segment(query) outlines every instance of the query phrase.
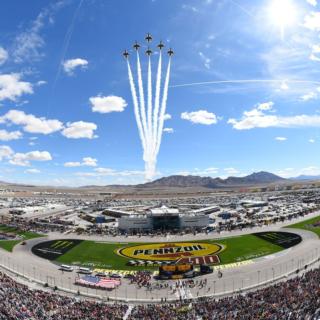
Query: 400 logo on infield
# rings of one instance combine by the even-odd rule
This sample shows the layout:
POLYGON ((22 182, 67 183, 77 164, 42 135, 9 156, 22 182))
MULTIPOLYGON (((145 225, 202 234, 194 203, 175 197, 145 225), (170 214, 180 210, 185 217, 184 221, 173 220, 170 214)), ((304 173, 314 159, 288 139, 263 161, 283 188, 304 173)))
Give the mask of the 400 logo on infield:
POLYGON ((181 243, 160 243, 144 244, 126 247, 119 249, 116 253, 127 258, 138 260, 157 261, 175 261, 179 263, 204 264, 212 264, 219 263, 219 258, 216 254, 222 251, 223 247, 222 245, 214 243, 198 242, 187 242, 181 243))

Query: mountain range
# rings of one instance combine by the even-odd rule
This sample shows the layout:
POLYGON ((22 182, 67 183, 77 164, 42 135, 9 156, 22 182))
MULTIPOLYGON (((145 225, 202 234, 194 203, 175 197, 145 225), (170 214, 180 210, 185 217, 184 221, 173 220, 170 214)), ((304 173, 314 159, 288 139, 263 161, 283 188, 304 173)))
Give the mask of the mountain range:
POLYGON ((302 175, 292 178, 291 179, 291 180, 300 181, 309 181, 320 180, 320 176, 319 175, 315 176, 307 175, 302 175))
POLYGON ((166 177, 163 177, 154 181, 138 185, 137 187, 145 188, 162 187, 193 187, 216 188, 232 187, 250 185, 266 184, 278 182, 283 182, 287 180, 272 173, 262 171, 260 172, 256 172, 246 176, 242 177, 229 177, 225 179, 217 178, 196 176, 190 175, 186 176, 180 175, 174 175, 166 177))
MULTIPOLYGON (((212 189, 217 188, 242 187, 246 186, 265 185, 274 183, 299 182, 320 180, 320 176, 311 176, 303 175, 293 178, 286 179, 272 173, 263 171, 255 172, 246 176, 240 177, 229 177, 225 179, 199 176, 193 175, 174 175, 163 177, 153 181, 136 185, 107 185, 103 186, 93 185, 86 185, 79 188, 90 188, 88 189, 96 188, 127 189, 137 188, 141 189, 169 187, 184 188, 192 187, 197 188, 208 188, 212 189)), ((36 187, 36 186, 0 181, 0 185, 28 187, 36 187)))

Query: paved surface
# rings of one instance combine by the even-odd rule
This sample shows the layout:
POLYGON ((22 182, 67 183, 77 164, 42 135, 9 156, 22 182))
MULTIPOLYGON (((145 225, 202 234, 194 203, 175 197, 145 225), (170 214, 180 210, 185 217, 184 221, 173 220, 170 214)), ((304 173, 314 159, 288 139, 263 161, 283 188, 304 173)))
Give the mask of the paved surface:
MULTIPOLYGON (((81 294, 103 298, 118 299, 129 301, 157 301, 162 299, 173 300, 184 298, 193 298, 203 296, 222 296, 240 290, 244 290, 257 287, 283 278, 319 258, 320 254, 320 241, 316 234, 303 230, 287 228, 283 231, 289 231, 299 234, 303 240, 300 244, 275 254, 255 259, 251 264, 223 269, 223 276, 219 279, 216 271, 212 274, 195 278, 197 285, 193 288, 183 287, 179 281, 153 282, 154 286, 158 283, 169 283, 167 288, 155 288, 150 291, 132 284, 124 278, 120 287, 112 291, 107 291, 85 288, 74 285, 74 281, 77 275, 75 272, 60 272, 56 264, 33 255, 30 251, 32 247, 45 239, 30 239, 25 246, 17 245, 11 253, 1 250, 0 265, 13 271, 32 281, 35 280, 41 283, 47 283, 51 286, 55 286, 74 293, 79 290, 81 294), (206 285, 199 284, 206 279, 206 285), (178 285, 177 289, 172 289, 178 285)), ((260 231, 275 231, 280 230, 280 226, 291 224, 297 221, 291 221, 282 224, 233 232, 225 232, 220 234, 198 235, 173 236, 169 238, 159 237, 148 238, 106 237, 90 237, 56 234, 50 234, 47 239, 70 238, 79 238, 83 239, 126 242, 130 239, 130 241, 164 241, 206 239, 215 239, 260 231)), ((319 214, 310 215, 303 219, 308 219, 319 214)))

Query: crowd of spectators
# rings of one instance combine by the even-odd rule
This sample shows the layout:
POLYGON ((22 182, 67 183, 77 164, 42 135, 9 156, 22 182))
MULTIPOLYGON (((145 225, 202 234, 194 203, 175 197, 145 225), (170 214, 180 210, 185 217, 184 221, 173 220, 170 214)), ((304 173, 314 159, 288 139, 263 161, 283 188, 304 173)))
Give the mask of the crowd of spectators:
POLYGON ((4 274, 0 273, 0 320, 80 320, 119 320, 123 318, 128 308, 126 304, 107 304, 86 300, 82 300, 75 298, 71 298, 53 293, 39 290, 31 290, 26 286, 18 283, 4 274))
POLYGON ((210 298, 186 301, 174 304, 158 304, 140 305, 133 309, 127 320, 143 319, 150 320, 162 320, 167 319, 186 320, 193 319, 214 320, 245 319, 296 320, 316 320, 320 319, 320 268, 309 272, 304 275, 257 291, 245 294, 240 294, 235 297, 229 297, 217 300, 210 298))
POLYGON ((151 285, 151 281, 152 277, 151 272, 147 271, 139 271, 137 272, 131 276, 130 283, 132 284, 136 284, 139 288, 144 287, 150 287, 151 285))
POLYGON ((0 320, 18 320, 22 319, 39 320, 93 320, 97 319, 102 320, 120 319, 135 320, 165 320, 169 319, 180 320, 187 320, 200 319, 205 320, 226 319, 263 319, 278 320, 282 319, 293 320, 320 320, 320 268, 308 272, 301 276, 273 285, 269 287, 245 294, 239 294, 233 297, 228 297, 217 300, 210 298, 181 301, 177 303, 142 304, 129 307, 125 304, 109 304, 68 297, 45 291, 28 289, 25 285, 20 284, 4 274, 0 273, 0 320))

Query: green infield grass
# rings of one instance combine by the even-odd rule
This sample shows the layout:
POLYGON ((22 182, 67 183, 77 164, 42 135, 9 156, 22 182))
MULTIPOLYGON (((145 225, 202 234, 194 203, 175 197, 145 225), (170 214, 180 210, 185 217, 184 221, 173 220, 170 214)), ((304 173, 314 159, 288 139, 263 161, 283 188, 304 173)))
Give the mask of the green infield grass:
POLYGON ((10 252, 12 252, 14 246, 19 243, 25 240, 31 239, 39 237, 43 237, 43 235, 32 232, 26 231, 22 231, 18 229, 4 225, 0 225, 0 232, 11 233, 18 235, 23 238, 16 240, 0 240, 0 248, 4 249, 10 252))
MULTIPOLYGON (((86 266, 90 266, 98 268, 122 270, 130 270, 155 269, 155 267, 137 266, 128 266, 127 264, 130 259, 119 255, 116 253, 118 249, 125 247, 137 245, 142 245, 142 243, 114 243, 87 241, 83 241, 78 244, 62 255, 58 257, 55 261, 65 264, 72 264, 86 266)), ((284 248, 254 235, 244 235, 242 236, 216 240, 217 239, 197 241, 197 243, 215 243, 224 246, 224 250, 218 253, 221 264, 225 264, 244 261, 271 254, 283 250, 284 248)), ((178 244, 180 242, 174 242, 178 244)))
POLYGON ((287 228, 293 228, 302 229, 314 232, 315 233, 320 237, 320 216, 318 216, 313 218, 312 218, 298 223, 287 226, 287 228))

